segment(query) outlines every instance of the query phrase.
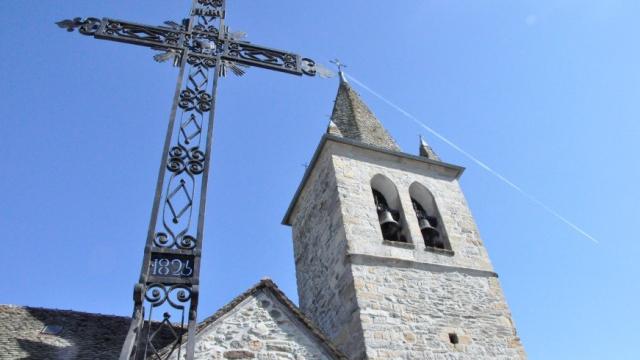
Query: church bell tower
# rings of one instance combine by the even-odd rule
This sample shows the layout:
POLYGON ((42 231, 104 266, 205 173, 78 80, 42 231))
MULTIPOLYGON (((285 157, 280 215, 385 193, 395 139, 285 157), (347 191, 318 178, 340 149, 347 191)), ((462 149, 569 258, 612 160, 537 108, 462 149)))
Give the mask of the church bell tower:
POLYGON ((284 219, 284 223, 292 227, 300 307, 350 359, 526 359, 501 288, 459 184, 464 168, 441 161, 429 145, 421 139, 419 156, 404 153, 342 75, 330 124, 317 149, 284 219))

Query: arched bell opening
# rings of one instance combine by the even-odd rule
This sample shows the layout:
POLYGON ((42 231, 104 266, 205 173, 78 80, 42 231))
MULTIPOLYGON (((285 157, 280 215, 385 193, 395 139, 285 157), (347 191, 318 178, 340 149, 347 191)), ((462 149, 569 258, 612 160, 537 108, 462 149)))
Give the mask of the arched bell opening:
POLYGON ((411 199, 414 211, 417 218, 419 227, 426 247, 444 250, 451 250, 451 248, 441 216, 434 198, 431 192, 425 187, 418 183, 413 183, 409 189, 411 199))
POLYGON ((404 215, 401 210, 401 206, 397 189, 393 183, 389 179, 382 175, 375 175, 371 181, 371 187, 379 224, 381 229, 384 240, 390 241, 407 243, 408 239, 404 215))

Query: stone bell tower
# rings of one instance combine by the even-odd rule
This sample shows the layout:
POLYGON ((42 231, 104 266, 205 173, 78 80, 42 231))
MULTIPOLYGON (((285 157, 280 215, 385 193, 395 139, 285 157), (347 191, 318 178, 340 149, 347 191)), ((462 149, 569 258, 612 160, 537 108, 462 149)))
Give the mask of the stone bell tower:
POLYGON ((420 145, 420 157, 403 153, 378 120, 349 85, 342 75, 331 122, 316 151, 284 219, 285 224, 292 226, 300 308, 352 359, 525 359, 526 355, 519 339, 500 285, 458 182, 464 169, 441 161, 423 140, 420 145))

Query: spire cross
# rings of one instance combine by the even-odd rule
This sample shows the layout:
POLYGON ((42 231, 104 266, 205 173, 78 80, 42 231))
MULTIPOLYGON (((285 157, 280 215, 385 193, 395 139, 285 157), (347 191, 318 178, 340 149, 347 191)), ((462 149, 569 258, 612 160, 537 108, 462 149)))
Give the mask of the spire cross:
POLYGON ((346 83, 347 81, 346 77, 342 69, 347 67, 347 65, 342 63, 338 58, 329 61, 333 64, 338 68, 338 72, 340 77, 341 82, 342 82, 346 83))
POLYGON ((245 72, 236 66, 254 66, 296 75, 316 76, 316 67, 314 61, 296 54, 252 44, 239 40, 243 33, 230 33, 224 23, 225 14, 225 0, 192 0, 191 15, 180 23, 167 21, 164 26, 152 26, 105 18, 77 18, 61 21, 56 24, 70 32, 76 29, 82 34, 101 39, 147 47, 164 52, 153 57, 158 61, 172 60, 179 69, 179 75, 165 140, 139 281, 134 288, 134 307, 131 325, 121 352, 120 360, 158 359, 183 358, 181 353, 186 331, 186 360, 192 360, 194 356, 199 285, 199 277, 208 176, 210 166, 216 92, 219 77, 224 75, 226 66, 239 75, 245 72), (173 339, 164 348, 158 344, 167 333, 173 334, 173 339), (161 318, 154 318, 153 314, 161 314, 166 310, 161 318))
POLYGON ((338 69, 339 72, 342 72, 342 69, 346 67, 347 67, 347 65, 342 63, 339 59, 335 58, 337 59, 331 60, 330 61, 331 63, 335 65, 338 69))

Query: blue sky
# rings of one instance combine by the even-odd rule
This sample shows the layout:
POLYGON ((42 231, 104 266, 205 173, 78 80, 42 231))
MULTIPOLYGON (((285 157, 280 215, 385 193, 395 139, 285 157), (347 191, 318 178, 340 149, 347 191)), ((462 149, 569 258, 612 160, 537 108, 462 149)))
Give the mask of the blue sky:
MULTIPOLYGON (((600 240, 596 245, 358 86, 354 86, 407 153, 417 153, 417 134, 424 133, 445 161, 468 167, 461 182, 501 282, 530 359, 636 359, 635 345, 640 339, 638 300, 640 293, 638 262, 640 250, 636 228, 640 222, 638 153, 640 90, 639 2, 634 0, 488 1, 458 0, 280 2, 229 0, 227 22, 232 29, 247 31, 249 41, 299 52, 323 62, 338 56, 348 65, 347 71, 465 149, 600 240)), ((4 241, 0 257, 6 280, 0 284, 0 302, 125 315, 131 314, 131 289, 138 276, 162 142, 177 70, 166 64, 155 64, 148 49, 101 41, 56 29, 54 21, 75 16, 105 16, 152 24, 184 18, 189 1, 23 1, 0 1, 0 23, 3 41, 0 119, 1 125, 0 222, 4 241)), ((290 230, 279 223, 329 119, 338 80, 309 79, 252 69, 242 78, 227 78, 220 84, 213 161, 205 231, 200 316, 205 317, 264 276, 271 276, 291 298, 297 299, 290 230)))

